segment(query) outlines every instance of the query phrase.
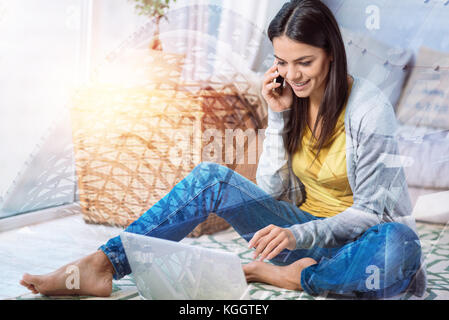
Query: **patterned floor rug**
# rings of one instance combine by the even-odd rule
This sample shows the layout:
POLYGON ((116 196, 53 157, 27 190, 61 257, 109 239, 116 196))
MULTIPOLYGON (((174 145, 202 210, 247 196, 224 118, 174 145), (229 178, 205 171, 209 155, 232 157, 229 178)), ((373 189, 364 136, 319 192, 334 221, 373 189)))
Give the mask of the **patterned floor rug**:
MULTIPOLYGON (((428 287, 425 295, 420 298, 414 296, 404 295, 394 298, 407 300, 422 299, 432 300, 439 299, 449 300, 449 231, 447 227, 440 225, 418 223, 417 227, 420 237, 427 265, 428 279, 428 287)), ((182 241, 185 243, 236 253, 241 259, 243 263, 248 263, 251 259, 252 250, 249 250, 246 245, 246 241, 242 238, 232 229, 227 230, 210 236, 204 236, 194 239, 186 239, 182 241)), ((259 283, 252 283, 249 290, 250 298, 254 300, 274 300, 278 299, 285 300, 318 300, 329 299, 329 297, 314 297, 302 292, 282 289, 272 286, 259 283)), ((114 300, 121 300, 140 299, 134 282, 132 276, 128 276, 118 281, 114 281, 112 295, 105 299, 114 300)), ((24 294, 13 299, 38 299, 42 300, 51 299, 100 299, 95 297, 49 297, 40 295, 24 294)))

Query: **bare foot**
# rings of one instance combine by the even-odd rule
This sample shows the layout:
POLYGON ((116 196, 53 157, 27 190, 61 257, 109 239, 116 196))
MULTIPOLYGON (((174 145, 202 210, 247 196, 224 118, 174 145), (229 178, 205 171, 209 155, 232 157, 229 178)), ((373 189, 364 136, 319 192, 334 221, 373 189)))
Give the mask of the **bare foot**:
POLYGON ((255 261, 243 266, 243 268, 247 282, 260 282, 291 290, 303 290, 300 283, 301 277, 301 271, 305 268, 318 262, 311 258, 304 258, 286 266, 278 266, 259 261, 255 261))
POLYGON ((104 297, 110 296, 112 289, 112 282, 114 270, 112 265, 106 256, 102 251, 98 251, 70 264, 66 265, 51 273, 44 275, 36 275, 24 274, 20 284, 26 287, 35 294, 39 293, 50 296, 61 295, 84 295, 104 297))

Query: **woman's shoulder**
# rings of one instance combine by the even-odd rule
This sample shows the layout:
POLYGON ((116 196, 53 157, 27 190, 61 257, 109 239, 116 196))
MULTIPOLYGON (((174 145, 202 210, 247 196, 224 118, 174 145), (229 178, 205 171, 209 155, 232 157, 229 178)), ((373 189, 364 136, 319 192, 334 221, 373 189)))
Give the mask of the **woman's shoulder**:
POLYGON ((361 126, 366 128, 367 126, 379 129, 379 126, 394 126, 396 119, 394 114, 394 110, 388 98, 373 82, 368 79, 355 76, 352 76, 354 81, 349 99, 348 98, 346 121, 350 121, 355 126, 359 127, 361 126))
POLYGON ((354 81, 348 103, 349 102, 356 103, 358 108, 364 109, 362 108, 368 109, 374 105, 378 105, 382 104, 391 107, 391 105, 387 97, 378 86, 368 79, 356 76, 352 76, 354 81))

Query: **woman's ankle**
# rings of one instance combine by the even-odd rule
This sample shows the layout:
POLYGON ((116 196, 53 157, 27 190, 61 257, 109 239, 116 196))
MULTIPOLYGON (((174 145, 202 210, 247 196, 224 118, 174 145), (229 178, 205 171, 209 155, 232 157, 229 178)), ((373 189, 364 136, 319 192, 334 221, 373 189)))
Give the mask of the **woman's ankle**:
POLYGON ((112 275, 116 272, 111 262, 107 256, 102 250, 99 250, 92 254, 92 256, 93 260, 97 267, 98 267, 103 271, 112 275))

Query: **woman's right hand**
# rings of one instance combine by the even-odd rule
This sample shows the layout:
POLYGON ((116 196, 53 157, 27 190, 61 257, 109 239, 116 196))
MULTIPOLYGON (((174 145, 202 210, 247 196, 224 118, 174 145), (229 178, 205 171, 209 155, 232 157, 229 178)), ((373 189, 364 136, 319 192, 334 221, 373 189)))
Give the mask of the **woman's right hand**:
POLYGON ((293 92, 290 86, 287 82, 280 95, 272 90, 279 87, 283 85, 274 81, 279 75, 277 69, 277 65, 276 63, 265 73, 263 82, 262 95, 266 101, 270 109, 275 112, 279 112, 284 111, 291 108, 293 101, 293 92))

